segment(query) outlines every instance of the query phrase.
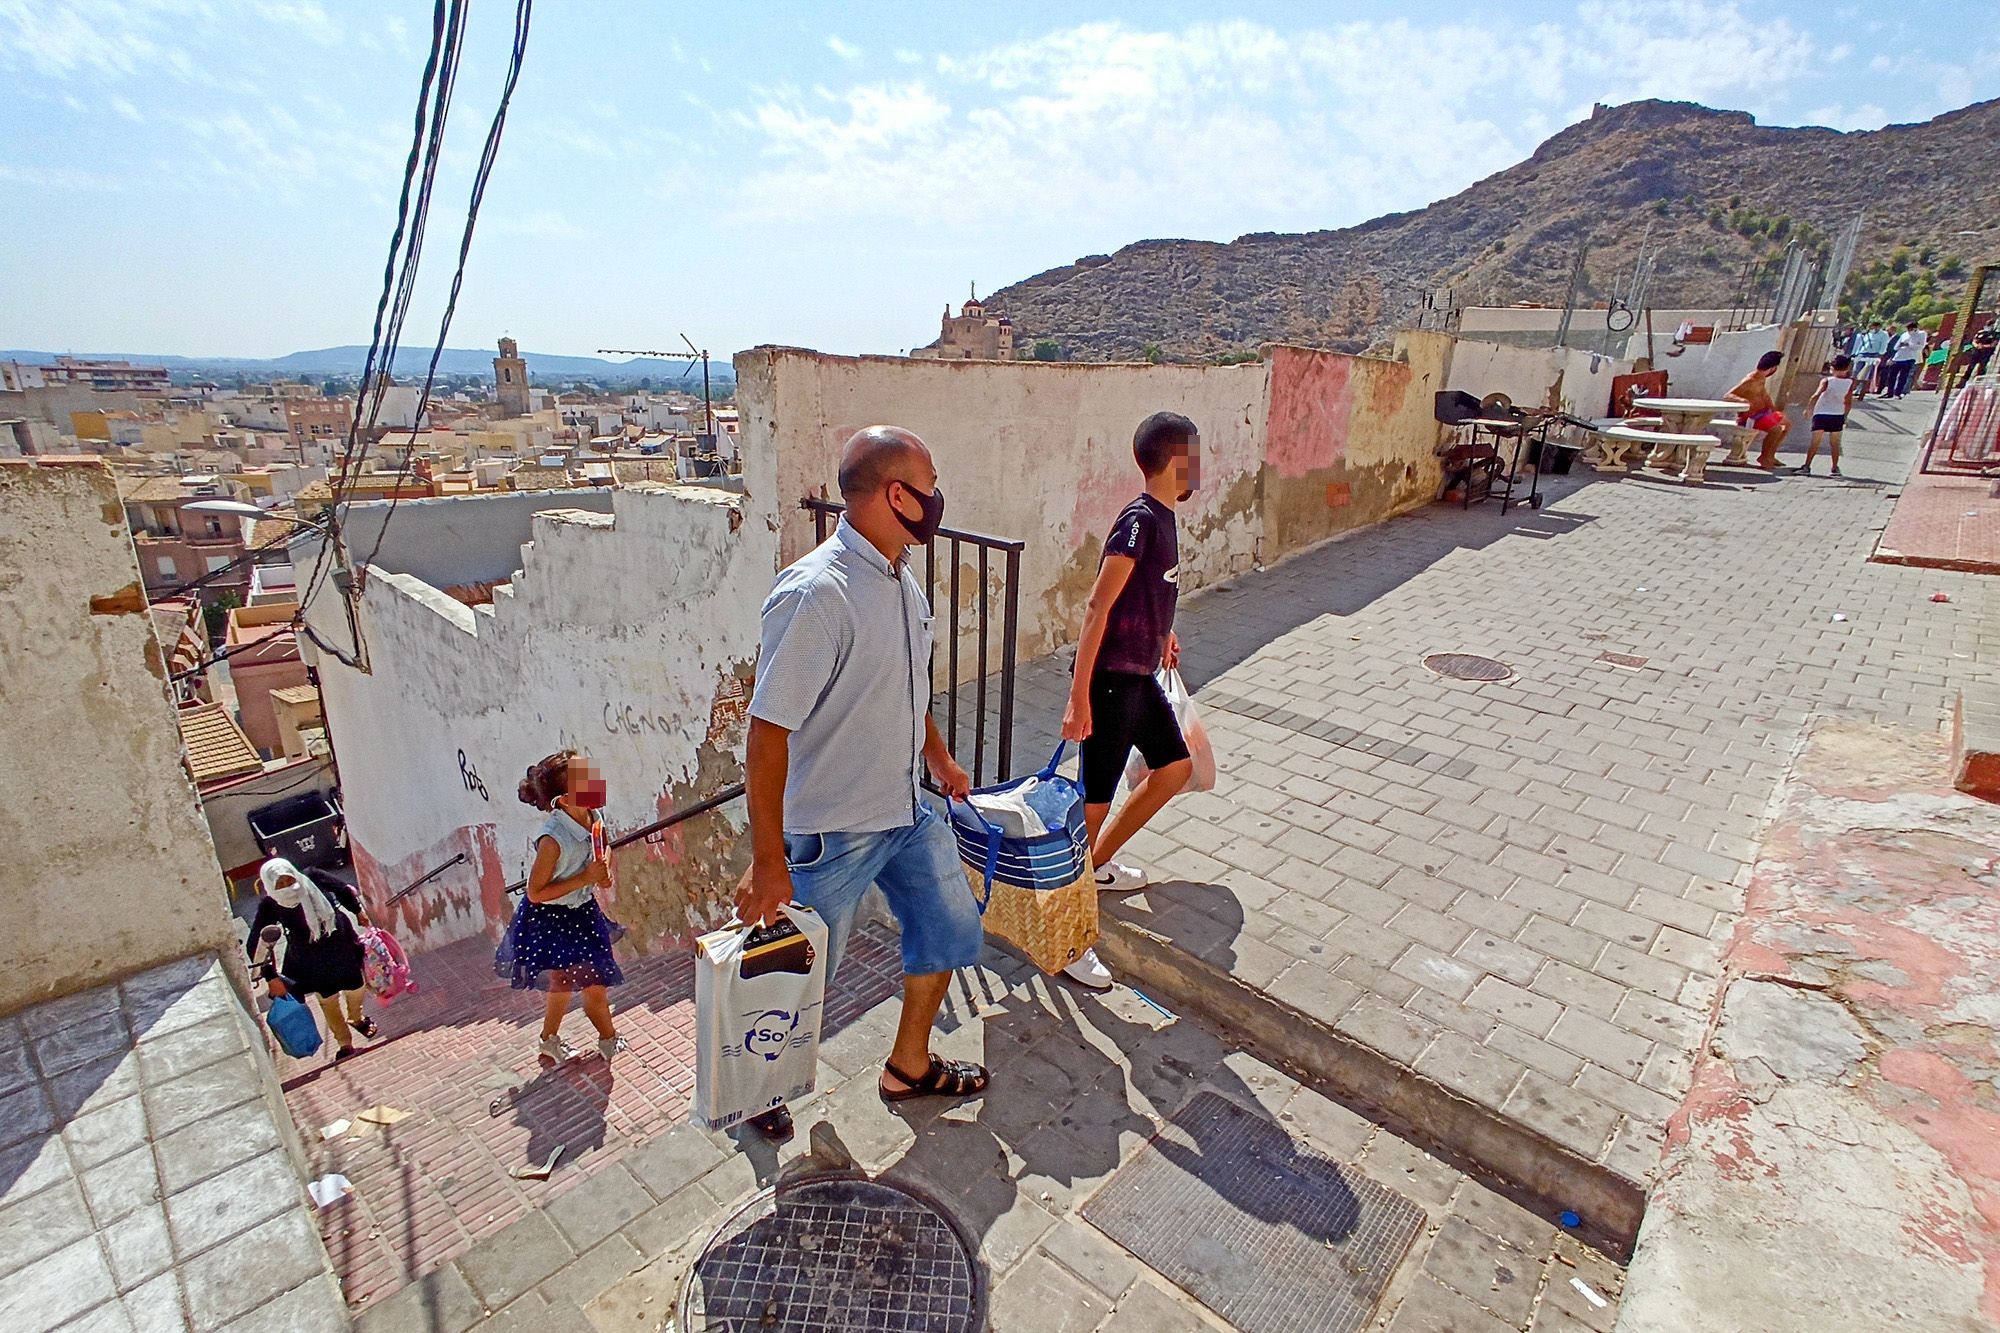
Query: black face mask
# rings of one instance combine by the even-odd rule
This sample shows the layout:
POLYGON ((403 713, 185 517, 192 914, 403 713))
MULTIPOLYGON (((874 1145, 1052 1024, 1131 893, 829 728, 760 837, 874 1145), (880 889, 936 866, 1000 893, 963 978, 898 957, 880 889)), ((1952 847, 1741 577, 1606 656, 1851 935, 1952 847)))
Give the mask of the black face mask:
POLYGON ((922 510, 921 518, 913 520, 891 506, 900 522, 918 543, 927 544, 934 538, 940 527, 945 508, 945 501, 940 487, 927 495, 905 482, 898 482, 907 494, 916 499, 922 510))

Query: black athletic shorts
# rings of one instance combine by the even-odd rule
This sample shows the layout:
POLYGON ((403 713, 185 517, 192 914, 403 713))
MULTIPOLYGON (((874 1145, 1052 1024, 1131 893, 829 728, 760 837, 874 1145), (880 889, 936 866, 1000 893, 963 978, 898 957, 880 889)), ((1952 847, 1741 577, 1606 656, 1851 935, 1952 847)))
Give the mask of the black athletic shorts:
POLYGON ((1148 768, 1157 769, 1191 756, 1161 684, 1155 675, 1105 671, 1094 672, 1090 689, 1092 732, 1081 744, 1080 769, 1086 804, 1110 804, 1132 751, 1136 747, 1148 768))
POLYGON ((1843 432, 1846 418, 1845 414, 1816 414, 1811 417, 1810 430, 1814 432, 1837 433, 1843 432))

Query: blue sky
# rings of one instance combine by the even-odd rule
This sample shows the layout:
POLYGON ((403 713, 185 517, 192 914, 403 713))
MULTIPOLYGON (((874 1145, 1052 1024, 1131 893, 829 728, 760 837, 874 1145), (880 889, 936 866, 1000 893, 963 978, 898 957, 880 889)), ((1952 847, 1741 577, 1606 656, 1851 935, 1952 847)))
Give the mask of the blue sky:
MULTIPOLYGON (((1827 4, 1716 0, 1493 4, 1346 4, 670 5, 652 0, 539 0, 523 78, 485 206, 451 343, 478 346, 510 332, 528 353, 674 345, 683 330, 719 354, 764 341, 850 352, 896 352, 934 337, 943 303, 1148 236, 1230 239, 1245 232, 1339 227, 1445 196, 1517 159, 1596 103, 1669 96, 1751 111, 1761 122, 1875 129, 2000 95, 2000 28, 1991 3, 1827 4)), ((404 0, 0 0, 0 347, 251 356, 366 340, 429 26, 430 5, 404 0)), ((429 341, 474 159, 497 92, 513 5, 473 0, 473 48, 461 77, 427 251, 430 284, 405 337, 429 341)))

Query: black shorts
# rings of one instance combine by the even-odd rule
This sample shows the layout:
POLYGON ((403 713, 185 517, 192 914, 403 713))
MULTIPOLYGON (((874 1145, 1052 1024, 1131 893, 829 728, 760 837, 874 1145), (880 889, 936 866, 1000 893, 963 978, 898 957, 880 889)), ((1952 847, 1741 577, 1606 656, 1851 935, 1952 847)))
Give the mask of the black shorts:
POLYGON ((1151 674, 1100 671, 1093 675, 1090 690, 1092 732, 1081 744, 1080 773, 1087 804, 1110 804, 1132 751, 1136 747, 1148 768, 1157 769, 1190 757, 1188 747, 1158 678, 1151 674))
POLYGON ((1811 432, 1837 433, 1843 431, 1846 418, 1845 414, 1816 414, 1811 417, 1811 432))

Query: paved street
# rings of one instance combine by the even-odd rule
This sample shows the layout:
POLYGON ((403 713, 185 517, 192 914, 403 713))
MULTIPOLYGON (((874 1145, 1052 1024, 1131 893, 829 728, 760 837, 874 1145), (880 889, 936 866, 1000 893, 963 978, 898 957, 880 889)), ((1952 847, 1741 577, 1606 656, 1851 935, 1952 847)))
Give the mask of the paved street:
MULTIPOLYGON (((1131 850, 1161 882, 1114 910, 1322 1025, 1637 1186, 1656 1165, 1666 1120, 1681 1099, 1771 796, 1809 714, 1938 728, 1945 719, 1957 674, 1996 645, 1979 629, 1992 595, 1976 576, 1867 563, 1935 401, 1921 394, 1885 413, 1871 403, 1848 433, 1843 480, 1799 477, 1714 467, 1698 489, 1652 475, 1552 478, 1543 510, 1431 507, 1193 598, 1181 615, 1186 670, 1225 770, 1215 792, 1179 798, 1131 850), (1442 680, 1421 663, 1440 651, 1490 655, 1515 673, 1497 684, 1442 680)), ((1025 670, 1019 755, 1036 758, 1052 746, 1067 666, 1048 660, 1025 670)))

